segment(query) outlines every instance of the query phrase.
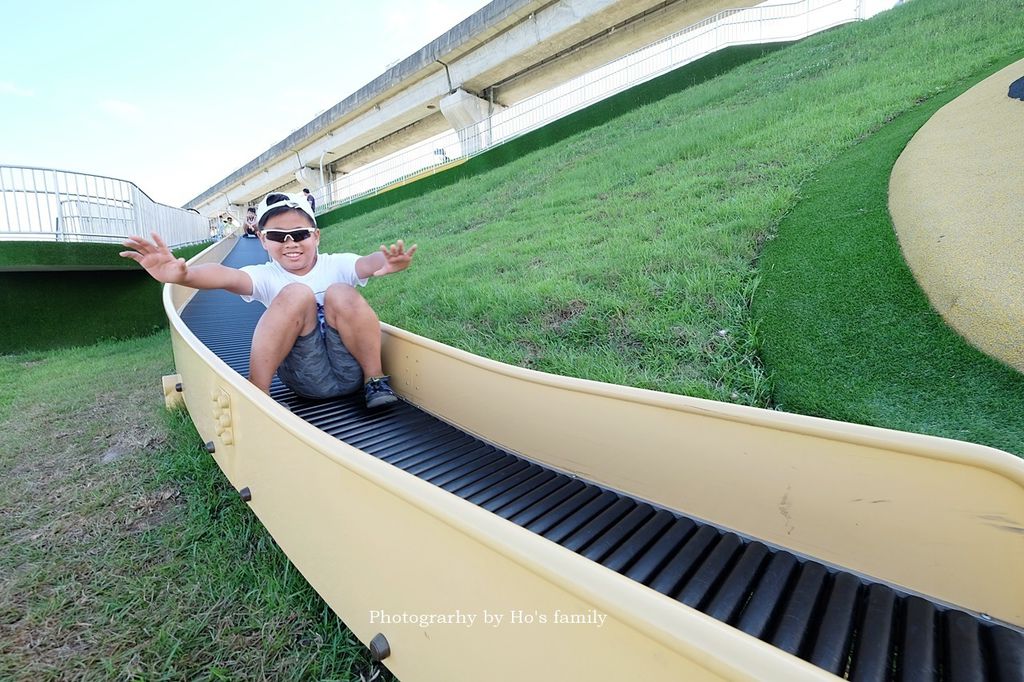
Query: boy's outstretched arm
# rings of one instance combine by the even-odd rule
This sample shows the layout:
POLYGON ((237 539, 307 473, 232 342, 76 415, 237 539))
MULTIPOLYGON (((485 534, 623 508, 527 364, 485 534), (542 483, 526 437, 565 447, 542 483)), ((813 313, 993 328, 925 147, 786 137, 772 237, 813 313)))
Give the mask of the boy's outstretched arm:
POLYGON ((402 271, 408 267, 417 248, 416 244, 406 249, 402 240, 398 240, 396 244, 393 244, 389 247, 382 245, 379 251, 359 258, 356 262, 356 273, 362 279, 372 276, 381 276, 402 271))
POLYGON ((153 242, 137 235, 129 237, 122 245, 132 250, 120 252, 119 256, 135 260, 155 279, 163 283, 174 283, 197 289, 224 289, 240 295, 252 295, 252 281, 247 274, 239 270, 218 264, 203 264, 189 267, 183 258, 176 258, 158 234, 152 232, 153 242))

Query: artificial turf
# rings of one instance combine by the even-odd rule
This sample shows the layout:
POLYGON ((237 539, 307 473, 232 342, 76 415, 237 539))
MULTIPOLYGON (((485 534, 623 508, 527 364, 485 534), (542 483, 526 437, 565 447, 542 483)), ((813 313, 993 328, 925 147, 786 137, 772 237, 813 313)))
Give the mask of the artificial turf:
POLYGON ((945 103, 1006 64, 989 67, 907 111, 824 167, 801 190, 802 199, 780 225, 777 236, 766 244, 759 268, 763 274, 753 307, 762 332, 762 355, 773 380, 773 399, 778 409, 976 442, 1024 456, 1024 375, 971 347, 947 325, 932 308, 903 259, 887 208, 889 175, 896 160, 914 133, 945 103))
MULTIPOLYGON (((0 243, 0 349, 0 354, 93 344, 102 339, 125 338, 149 334, 168 325, 161 301, 161 286, 132 261, 116 256, 124 247, 104 244, 42 244, 29 242, 0 243)), ((201 244, 174 249, 175 256, 189 258, 209 245, 201 244)))

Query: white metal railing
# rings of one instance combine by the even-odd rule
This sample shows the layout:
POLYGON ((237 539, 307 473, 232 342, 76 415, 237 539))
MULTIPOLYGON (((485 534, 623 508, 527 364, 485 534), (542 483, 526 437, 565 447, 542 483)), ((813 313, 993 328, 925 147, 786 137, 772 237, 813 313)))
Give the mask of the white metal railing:
POLYGON ((799 0, 795 2, 775 3, 767 2, 752 8, 726 10, 551 89, 528 98, 500 111, 494 111, 485 120, 457 131, 447 131, 354 170, 314 190, 318 213, 358 200, 432 172, 449 163, 465 159, 653 78, 729 46, 797 40, 841 24, 868 18, 898 4, 904 0, 799 0))
POLYGON ((0 240, 121 243, 128 235, 158 232, 171 247, 200 242, 210 239, 209 221, 196 212, 156 203, 132 182, 103 176, 51 169, 0 165, 0 240))

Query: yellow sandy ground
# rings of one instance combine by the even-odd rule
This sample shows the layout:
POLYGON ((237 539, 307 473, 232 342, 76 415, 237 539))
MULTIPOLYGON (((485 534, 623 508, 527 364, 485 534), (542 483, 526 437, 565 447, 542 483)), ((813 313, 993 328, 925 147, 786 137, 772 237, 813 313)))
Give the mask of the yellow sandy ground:
POLYGON ((1024 75, 1024 59, 989 77, 938 111, 916 134, 898 160, 890 177, 889 208, 905 259, 932 304, 945 320, 974 346, 1024 373, 1024 102, 1006 97, 1009 84, 1024 75))

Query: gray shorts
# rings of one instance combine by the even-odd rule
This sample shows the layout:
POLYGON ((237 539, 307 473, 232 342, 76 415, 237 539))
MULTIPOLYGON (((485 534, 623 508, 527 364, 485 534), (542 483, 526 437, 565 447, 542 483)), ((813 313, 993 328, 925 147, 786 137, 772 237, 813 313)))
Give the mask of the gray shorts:
POLYGON ((363 375, 361 367, 343 343, 337 330, 325 324, 310 333, 297 339, 292 349, 278 368, 277 373, 283 383, 301 397, 317 399, 337 397, 353 393, 363 387, 363 375))

